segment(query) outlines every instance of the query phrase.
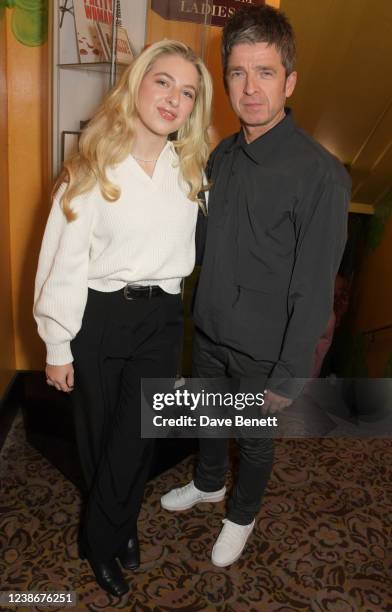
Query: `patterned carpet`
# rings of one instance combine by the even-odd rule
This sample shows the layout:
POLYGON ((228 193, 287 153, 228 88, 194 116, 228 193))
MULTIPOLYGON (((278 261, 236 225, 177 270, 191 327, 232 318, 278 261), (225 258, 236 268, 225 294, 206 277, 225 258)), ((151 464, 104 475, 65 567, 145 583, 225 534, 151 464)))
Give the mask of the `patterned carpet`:
POLYGON ((195 612, 202 610, 229 612, 297 612, 302 610, 316 612, 376 612, 392 610, 392 557, 391 546, 392 506, 392 441, 381 439, 357 440, 353 439, 287 440, 277 442, 274 470, 254 532, 241 559, 228 569, 223 570, 210 565, 209 556, 224 515, 224 504, 206 504, 184 513, 171 514, 160 509, 159 497, 176 483, 184 483, 191 477, 194 458, 190 458, 149 483, 139 525, 142 554, 142 568, 127 575, 132 591, 120 600, 107 595, 97 586, 87 563, 79 560, 75 544, 78 520, 79 496, 76 488, 25 442, 21 418, 17 417, 0 456, 0 590, 75 590, 78 594, 78 610, 184 611, 195 612))

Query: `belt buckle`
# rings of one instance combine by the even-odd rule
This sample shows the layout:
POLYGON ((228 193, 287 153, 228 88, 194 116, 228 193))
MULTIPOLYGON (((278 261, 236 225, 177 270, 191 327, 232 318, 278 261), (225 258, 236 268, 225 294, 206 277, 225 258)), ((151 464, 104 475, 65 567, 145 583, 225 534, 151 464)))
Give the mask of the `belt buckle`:
POLYGON ((135 299, 128 294, 128 291, 131 287, 131 283, 127 283, 124 287, 124 289, 123 291, 125 299, 129 301, 133 301, 135 299))

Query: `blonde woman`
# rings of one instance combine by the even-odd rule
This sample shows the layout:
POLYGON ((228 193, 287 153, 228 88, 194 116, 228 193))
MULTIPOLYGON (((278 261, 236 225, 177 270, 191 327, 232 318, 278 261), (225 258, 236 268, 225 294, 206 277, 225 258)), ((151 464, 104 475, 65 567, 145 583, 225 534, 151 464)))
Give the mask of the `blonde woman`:
POLYGON ((34 315, 47 349, 46 375, 48 384, 64 392, 72 392, 79 452, 87 489, 86 510, 81 524, 80 549, 87 558, 101 587, 117 597, 127 592, 128 586, 116 559, 128 570, 139 566, 139 551, 136 526, 154 442, 140 437, 140 379, 173 377, 176 373, 183 322, 180 281, 193 270, 195 256, 194 235, 199 206, 198 195, 203 189, 203 171, 208 155, 208 129, 212 90, 210 76, 204 65, 191 49, 179 42, 167 40, 150 45, 130 66, 89 123, 80 140, 79 153, 66 163, 57 184, 40 254, 36 283, 34 315), (176 134, 174 141, 168 141, 169 134, 176 134))

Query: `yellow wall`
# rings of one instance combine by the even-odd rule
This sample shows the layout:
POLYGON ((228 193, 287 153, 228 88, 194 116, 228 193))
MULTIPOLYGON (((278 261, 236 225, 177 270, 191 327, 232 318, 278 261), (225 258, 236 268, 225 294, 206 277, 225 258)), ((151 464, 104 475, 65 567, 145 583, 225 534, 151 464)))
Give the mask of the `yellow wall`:
POLYGON ((5 389, 12 377, 15 370, 15 362, 12 308, 12 291, 10 257, 10 234, 9 211, 8 158, 8 107, 7 84, 7 38, 6 23, 3 18, 0 22, 0 186, 0 262, 1 266, 0 283, 0 293, 1 297, 0 306, 0 398, 2 397, 5 389))
POLYGON ((28 369, 41 368, 44 363, 44 353, 42 344, 37 336, 35 323, 32 316, 33 286, 40 243, 48 209, 48 197, 50 189, 50 178, 48 158, 49 146, 48 130, 49 122, 48 44, 37 47, 27 47, 18 42, 10 30, 11 10, 6 10, 7 32, 6 42, 7 50, 8 122, 9 208, 10 245, 12 292, 12 305, 14 324, 15 362, 17 369, 28 369))
MULTIPOLYGON (((364 259, 362 267, 356 280, 356 315, 355 326, 358 331, 366 331, 385 326, 392 325, 392 218, 390 218, 385 228, 381 244, 364 259)), ((392 330, 376 333, 373 338, 368 336, 367 349, 367 363, 369 370, 369 376, 382 378, 388 358, 392 355, 392 330)))

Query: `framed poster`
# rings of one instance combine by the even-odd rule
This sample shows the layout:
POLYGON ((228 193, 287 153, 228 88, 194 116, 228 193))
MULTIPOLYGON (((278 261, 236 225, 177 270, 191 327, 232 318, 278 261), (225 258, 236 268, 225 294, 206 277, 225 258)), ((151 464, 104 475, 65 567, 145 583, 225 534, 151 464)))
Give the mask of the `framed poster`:
POLYGON ((61 164, 63 164, 65 160, 69 159, 71 156, 77 152, 79 139, 81 132, 79 131, 62 131, 61 136, 61 164))

